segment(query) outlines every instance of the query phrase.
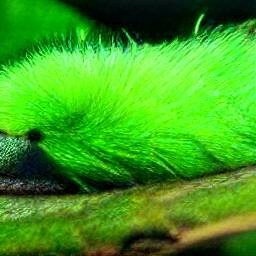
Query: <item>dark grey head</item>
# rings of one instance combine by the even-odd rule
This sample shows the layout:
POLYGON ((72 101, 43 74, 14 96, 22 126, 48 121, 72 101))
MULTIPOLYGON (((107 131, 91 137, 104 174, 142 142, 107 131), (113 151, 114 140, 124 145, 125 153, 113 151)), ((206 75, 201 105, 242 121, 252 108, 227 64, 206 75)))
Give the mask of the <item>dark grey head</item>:
POLYGON ((20 137, 19 138, 0 134, 0 194, 49 194, 72 193, 76 190, 72 184, 60 177, 54 172, 57 168, 51 160, 45 155, 43 151, 39 149, 36 142, 26 138, 20 137))

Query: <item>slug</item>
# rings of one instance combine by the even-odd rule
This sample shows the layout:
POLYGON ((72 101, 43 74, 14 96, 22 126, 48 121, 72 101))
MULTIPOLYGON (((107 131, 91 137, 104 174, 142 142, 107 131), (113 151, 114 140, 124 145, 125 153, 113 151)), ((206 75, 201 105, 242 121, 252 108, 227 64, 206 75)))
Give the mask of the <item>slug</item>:
POLYGON ((132 44, 125 49, 119 45, 105 46, 79 46, 72 50, 66 47, 47 49, 33 54, 23 61, 4 68, 0 75, 0 130, 10 136, 31 139, 31 130, 34 142, 54 163, 52 172, 74 182, 84 193, 134 185, 169 181, 179 179, 188 179, 219 172, 228 171, 256 163, 256 77, 255 73, 256 59, 256 45, 253 38, 240 31, 229 29, 224 31, 215 30, 208 35, 196 36, 184 41, 178 40, 157 45, 146 45, 139 46, 132 44))

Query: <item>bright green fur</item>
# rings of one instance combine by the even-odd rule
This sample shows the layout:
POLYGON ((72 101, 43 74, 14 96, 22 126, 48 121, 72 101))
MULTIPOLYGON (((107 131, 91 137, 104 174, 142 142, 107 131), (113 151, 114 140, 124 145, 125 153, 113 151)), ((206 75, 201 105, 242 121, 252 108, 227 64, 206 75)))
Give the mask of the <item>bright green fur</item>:
POLYGON ((32 129, 37 129, 43 133, 44 137, 38 144, 60 167, 56 171, 76 182, 85 190, 110 186, 123 186, 139 183, 155 182, 178 178, 190 178, 202 175, 240 167, 256 163, 256 131, 255 127, 256 99, 256 45, 254 40, 241 32, 225 32, 214 32, 208 37, 193 38, 184 42, 178 41, 157 46, 133 46, 124 50, 119 47, 93 49, 89 46, 84 49, 46 51, 3 71, 0 78, 0 129, 11 135, 23 135, 32 129))

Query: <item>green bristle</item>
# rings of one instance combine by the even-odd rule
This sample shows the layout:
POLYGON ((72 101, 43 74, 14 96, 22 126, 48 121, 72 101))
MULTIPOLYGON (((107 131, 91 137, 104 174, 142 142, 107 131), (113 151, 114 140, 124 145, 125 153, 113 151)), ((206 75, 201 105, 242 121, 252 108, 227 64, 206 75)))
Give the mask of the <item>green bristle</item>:
POLYGON ((108 48, 102 46, 79 48, 72 51, 64 48, 60 50, 55 49, 47 50, 11 67, 6 67, 0 77, 0 130, 12 135, 24 135, 35 129, 43 135, 38 144, 60 167, 56 172, 78 183, 82 190, 88 191, 101 188, 127 186, 139 183, 160 182, 180 178, 190 178, 237 168, 256 163, 256 134, 255 130, 256 86, 255 66, 256 62, 256 48, 255 41, 243 32, 234 30, 216 31, 207 36, 199 36, 186 41, 176 41, 155 46, 146 45, 140 46, 132 45, 126 49, 116 46, 108 48))

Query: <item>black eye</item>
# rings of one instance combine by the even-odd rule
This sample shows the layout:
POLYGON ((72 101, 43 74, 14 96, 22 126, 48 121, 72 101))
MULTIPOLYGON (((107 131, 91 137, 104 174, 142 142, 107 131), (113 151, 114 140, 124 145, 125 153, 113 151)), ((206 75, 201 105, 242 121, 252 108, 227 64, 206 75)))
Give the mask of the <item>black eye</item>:
POLYGON ((0 130, 0 135, 7 135, 7 132, 0 130))
POLYGON ((31 130, 27 133, 27 137, 30 141, 35 142, 33 141, 37 142, 41 141, 43 137, 43 134, 41 133, 42 132, 36 129, 33 129, 31 130))

